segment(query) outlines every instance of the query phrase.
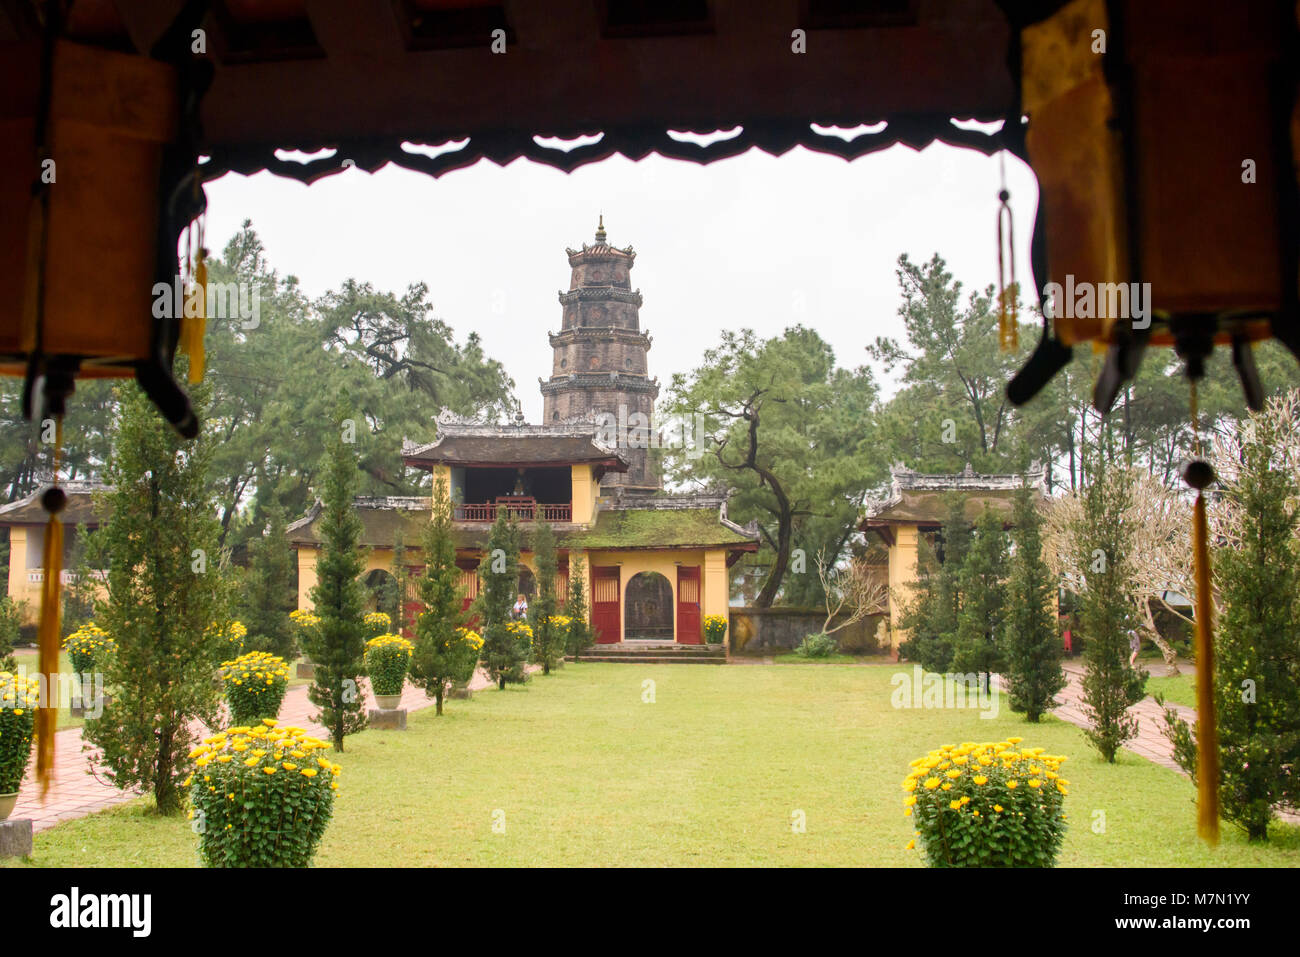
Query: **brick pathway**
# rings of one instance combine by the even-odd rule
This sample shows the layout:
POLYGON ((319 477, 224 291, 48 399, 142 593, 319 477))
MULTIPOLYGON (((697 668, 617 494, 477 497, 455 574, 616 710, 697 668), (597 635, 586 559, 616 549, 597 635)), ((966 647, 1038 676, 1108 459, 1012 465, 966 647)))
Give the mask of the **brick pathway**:
MULTIPOLYGON (((83 816, 130 801, 139 796, 138 792, 122 791, 91 776, 83 746, 81 728, 70 728, 56 733, 54 772, 44 802, 30 771, 20 790, 18 801, 10 818, 32 818, 34 832, 43 831, 63 821, 83 816)), ((329 737, 324 729, 309 718, 318 709, 307 700, 308 685, 304 684, 288 689, 280 713, 280 722, 300 727, 319 737, 329 737)), ((407 684, 400 704, 410 712, 433 706, 435 702, 418 689, 407 684)), ((491 682, 480 668, 469 685, 473 691, 489 687, 491 682)), ((363 690, 367 697, 367 706, 373 705, 367 683, 363 682, 363 690)))
MULTIPOLYGON (((1162 732, 1165 724, 1162 710, 1149 695, 1128 710, 1138 721, 1138 735, 1124 744, 1125 749, 1171 770, 1182 773, 1181 769, 1174 760, 1172 745, 1162 732)), ((1081 662, 1069 660, 1064 663, 1068 684, 1057 696, 1058 705, 1052 713, 1081 728, 1088 728, 1090 723, 1082 711, 1082 677, 1085 669, 1081 662)), ((1196 717, 1195 709, 1169 703, 1183 719, 1194 724, 1196 717)), ((1164 674, 1164 666, 1147 664, 1148 669, 1154 674, 1164 674)), ((1194 678, 1194 669, 1180 664, 1180 670, 1194 678)))
MULTIPOLYGON (((1128 710, 1138 720, 1138 735, 1123 746, 1126 750, 1185 776, 1180 766, 1174 761, 1172 744, 1162 733, 1165 724, 1162 710, 1149 695, 1128 710)), ((1067 660, 1064 665, 1068 684, 1057 696, 1058 705, 1053 711, 1057 716, 1081 728, 1091 726, 1081 709, 1083 664, 1076 660, 1067 660)), ((1279 819, 1291 824, 1300 824, 1300 812, 1278 806, 1275 811, 1279 819)), ((1197 715, 1195 710, 1170 702, 1170 707, 1174 708, 1182 719, 1194 725, 1197 715)), ((1154 676, 1167 674, 1167 669, 1162 663, 1144 662, 1143 666, 1154 676)), ((1194 680, 1196 675, 1194 666, 1179 662, 1179 670, 1194 680)))

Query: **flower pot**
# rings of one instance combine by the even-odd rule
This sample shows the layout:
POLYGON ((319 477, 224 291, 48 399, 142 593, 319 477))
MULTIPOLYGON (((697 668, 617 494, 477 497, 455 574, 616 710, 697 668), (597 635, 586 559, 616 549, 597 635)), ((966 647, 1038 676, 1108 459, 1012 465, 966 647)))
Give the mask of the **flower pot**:
POLYGON ((382 710, 394 710, 400 707, 401 693, 394 695, 382 695, 376 694, 375 697, 377 707, 382 710))
POLYGON ((453 682, 449 694, 450 698, 457 699, 472 699, 472 691, 469 687, 468 682, 453 682))
POLYGON ((0 794, 0 821, 6 820, 12 812, 16 804, 18 797, 18 792, 11 792, 13 793, 0 794))

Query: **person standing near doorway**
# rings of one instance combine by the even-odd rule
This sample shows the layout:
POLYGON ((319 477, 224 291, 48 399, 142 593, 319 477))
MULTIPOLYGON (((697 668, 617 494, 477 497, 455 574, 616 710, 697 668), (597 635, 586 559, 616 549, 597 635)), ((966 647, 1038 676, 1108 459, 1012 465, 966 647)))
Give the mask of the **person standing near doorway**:
POLYGON ((528 603, 525 595, 521 593, 517 596, 517 600, 512 609, 511 614, 512 619, 518 621, 524 620, 527 616, 528 612, 528 603))

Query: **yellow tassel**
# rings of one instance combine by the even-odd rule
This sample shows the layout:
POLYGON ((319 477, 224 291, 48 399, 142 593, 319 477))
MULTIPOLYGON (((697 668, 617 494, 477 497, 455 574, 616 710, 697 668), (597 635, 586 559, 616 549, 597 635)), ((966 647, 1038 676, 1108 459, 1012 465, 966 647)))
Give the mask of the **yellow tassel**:
POLYGON ((1014 245, 1014 231, 1011 210, 1009 204, 1009 193, 1004 186, 999 195, 1000 202, 997 226, 999 297, 999 343, 1001 352, 1018 350, 1018 322, 1017 309, 1018 289, 1015 276, 1014 245), (1009 283, 1007 264, 1004 258, 1004 249, 1009 263, 1009 283), (1006 223, 1006 236, 1004 241, 1003 219, 1006 223), (1012 298, 1008 308, 1008 292, 1012 298))
MULTIPOLYGON (((63 500, 59 491, 58 506, 51 511, 46 526, 43 553, 44 578, 41 593, 41 615, 38 629, 39 669, 44 685, 45 698, 37 710, 37 757, 36 774, 43 799, 48 790, 54 759, 54 747, 59 703, 57 699, 61 621, 61 580, 63 549, 63 525, 58 513, 63 500)), ((62 444, 62 416, 56 418, 55 465, 54 476, 57 483, 58 454, 62 444)), ((55 499, 52 489, 47 492, 47 503, 55 499)))
POLYGON ((1198 491, 1194 509, 1193 537, 1196 591, 1195 621, 1196 625, 1198 831, 1199 836, 1212 846, 1219 842, 1219 800, 1220 758, 1214 695, 1214 662, 1211 575, 1206 509, 1203 492, 1198 491))
POLYGON ((195 258, 194 287, 191 294, 195 299, 196 316, 190 316, 188 307, 183 318, 181 336, 183 349, 189 357, 188 383, 195 384, 202 382, 205 370, 206 298, 207 272, 205 251, 200 248, 195 258))

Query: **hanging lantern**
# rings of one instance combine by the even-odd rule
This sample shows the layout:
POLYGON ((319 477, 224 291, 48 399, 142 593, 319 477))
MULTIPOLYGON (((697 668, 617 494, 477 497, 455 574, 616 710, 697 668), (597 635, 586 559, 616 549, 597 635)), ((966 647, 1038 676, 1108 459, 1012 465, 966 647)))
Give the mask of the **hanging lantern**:
POLYGON ((37 377, 46 377, 47 414, 58 414, 78 377, 136 377, 169 421, 188 436, 199 428, 188 401, 170 373, 183 313, 172 296, 156 295, 156 288, 174 288, 177 237, 202 204, 202 196, 175 196, 182 182, 178 169, 193 177, 193 157, 178 165, 177 148, 183 114, 177 68, 167 62, 53 39, 45 48, 26 48, 0 65, 0 81, 8 93, 0 113, 0 290, 0 373, 27 379, 24 409, 32 414, 31 390, 37 377))
MULTIPOLYGON (((186 309, 176 300, 179 234, 204 208, 197 167, 197 106, 211 78, 210 66, 190 57, 189 36, 207 10, 204 0, 190 0, 147 58, 81 45, 60 38, 61 3, 52 0, 43 6, 43 43, 14 50, 0 66, 0 84, 7 94, 0 104, 0 295, 0 373, 23 377, 23 415, 53 418, 56 424, 51 485, 40 498, 49 515, 42 561, 45 573, 38 633, 39 668, 51 693, 37 713, 37 779, 48 788, 56 721, 63 539, 60 515, 67 498, 57 484, 65 407, 79 377, 135 377, 166 418, 185 436, 197 435, 199 425, 189 401, 170 373, 186 309)), ((189 339, 201 343, 202 332, 190 320, 189 339)))
MULTIPOLYGON (((1295 41, 1295 6, 1279 2, 1239 5, 1208 2, 1074 0, 1039 22, 1022 22, 1015 40, 1021 74, 1019 111, 1027 116, 1022 151, 1039 179, 1041 211, 1035 269, 1057 347, 1086 342, 1109 351, 1093 401, 1103 413, 1136 371, 1145 346, 1175 346, 1197 378, 1214 344, 1229 345, 1252 408, 1263 402, 1249 344, 1273 336, 1300 356, 1300 323, 1297 318, 1297 197, 1291 138, 1295 121, 1296 80, 1285 54, 1295 41)), ((1024 402, 1047 381, 1036 375, 1009 388, 1013 401, 1024 402)))
POLYGON ((1070 358, 1072 345, 1088 342, 1107 354, 1092 397, 1095 408, 1106 414, 1125 383, 1135 376, 1147 346, 1172 346, 1185 364, 1196 456, 1182 474, 1195 495, 1192 532, 1196 590, 1198 832, 1211 844, 1218 842, 1220 767, 1214 692, 1212 569, 1205 494, 1216 478, 1200 455, 1196 386, 1216 345, 1228 345, 1250 408, 1262 408, 1263 392, 1252 356, 1253 343, 1273 336, 1300 358, 1300 290, 1296 287, 1300 221, 1293 144, 1300 141, 1296 64, 1296 10, 1293 3, 1222 4, 1208 0, 1072 0, 1042 19, 1017 0, 1003 0, 1014 31, 1010 61, 1020 72, 1020 97, 1004 128, 1009 147, 1029 162, 1040 181, 1040 206, 1031 253, 1045 317, 1044 338, 1006 392, 1017 405, 1031 399, 1070 358))

